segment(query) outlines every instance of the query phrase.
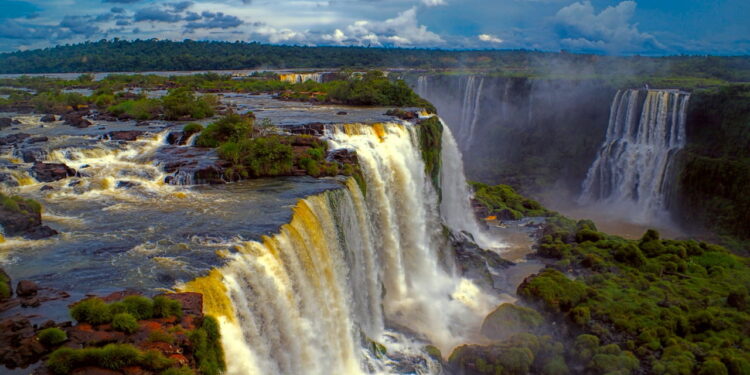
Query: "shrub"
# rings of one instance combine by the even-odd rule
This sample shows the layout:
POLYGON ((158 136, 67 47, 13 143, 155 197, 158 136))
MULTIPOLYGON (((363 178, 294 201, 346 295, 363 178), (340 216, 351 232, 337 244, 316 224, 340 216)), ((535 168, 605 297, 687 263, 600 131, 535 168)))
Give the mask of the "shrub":
POLYGON ((164 342, 169 344, 173 344, 175 341, 175 337, 172 335, 168 333, 161 330, 154 330, 149 333, 148 341, 153 342, 164 342))
POLYGON ((729 375, 728 369, 726 367, 722 362, 716 359, 708 359, 701 364, 698 371, 698 375, 729 375))
POLYGON ((162 98, 162 104, 164 108, 165 119, 170 120, 176 120, 185 117, 189 117, 193 119, 201 119, 213 116, 214 112, 213 107, 216 103, 215 97, 211 96, 206 96, 198 97, 190 90, 186 88, 179 88, 171 91, 162 98))
POLYGON ((124 367, 139 364, 142 353, 132 345, 126 344, 109 344, 102 348, 71 349, 66 347, 60 348, 51 354, 46 364, 49 369, 54 373, 60 375, 68 374, 74 369, 86 366, 94 366, 114 370, 118 370, 124 367))
POLYGON ((190 123, 183 127, 183 131, 188 137, 194 134, 199 133, 204 129, 202 125, 197 123, 190 123))
POLYGON ((121 301, 127 307, 127 312, 131 314, 134 318, 138 320, 149 319, 153 317, 154 313, 154 304, 152 300, 146 297, 142 296, 128 296, 121 301))
POLYGON ((134 316, 129 313, 120 313, 113 316, 112 325, 114 329, 122 332, 129 333, 133 333, 137 331, 139 327, 138 322, 134 316))
POLYGON ((163 296, 156 296, 153 300, 153 316, 159 318, 166 318, 172 316, 179 318, 181 318, 183 313, 182 310, 182 306, 180 302, 163 296))
POLYGON ((37 335, 38 339, 41 343, 47 347, 52 347, 57 346, 67 340, 67 336, 66 332, 61 329, 56 327, 52 327, 40 331, 37 335))
POLYGON ((71 316, 80 323, 87 323, 95 325, 109 323, 112 318, 109 308, 105 302, 99 298, 94 297, 83 300, 73 306, 70 311, 71 316))
POLYGON ((155 99, 143 98, 144 99, 131 100, 127 100, 111 106, 106 110, 117 116, 126 115, 134 119, 141 120, 149 120, 157 118, 162 111, 162 107, 160 101, 155 99))
MULTIPOLYGON (((11 294, 10 283, 11 281, 9 277, 1 270, 0 271, 0 300, 10 298, 11 294)), ((0 243, 2 243, 2 237, 0 234, 0 243)))
POLYGON ((253 115, 247 115, 244 116, 236 114, 230 114, 207 126, 196 140, 196 145, 200 147, 209 147, 213 148, 218 146, 225 142, 237 142, 248 139, 251 135, 253 130, 253 115))

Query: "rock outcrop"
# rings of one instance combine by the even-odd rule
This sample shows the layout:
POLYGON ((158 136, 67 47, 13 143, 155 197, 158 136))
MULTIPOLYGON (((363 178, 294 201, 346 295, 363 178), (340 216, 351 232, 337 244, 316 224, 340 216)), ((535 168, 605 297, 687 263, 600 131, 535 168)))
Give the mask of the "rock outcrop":
POLYGON ((37 180, 41 182, 52 182, 76 175, 76 171, 64 164, 60 163, 48 163, 36 162, 32 168, 32 173, 37 180))

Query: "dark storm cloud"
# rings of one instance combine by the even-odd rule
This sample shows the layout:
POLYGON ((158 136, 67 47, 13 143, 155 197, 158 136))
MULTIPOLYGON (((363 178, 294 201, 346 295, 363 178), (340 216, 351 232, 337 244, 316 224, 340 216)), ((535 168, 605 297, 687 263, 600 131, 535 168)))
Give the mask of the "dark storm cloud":
POLYGON ((235 28, 243 24, 245 22, 235 16, 225 14, 221 12, 216 13, 205 11, 201 13, 202 18, 202 22, 190 22, 185 26, 187 30, 202 29, 214 29, 218 28, 223 29, 235 28))
POLYGON ((166 10, 153 8, 144 8, 137 11, 134 16, 134 21, 139 22, 145 21, 168 22, 176 22, 182 19, 180 15, 170 12, 166 10))

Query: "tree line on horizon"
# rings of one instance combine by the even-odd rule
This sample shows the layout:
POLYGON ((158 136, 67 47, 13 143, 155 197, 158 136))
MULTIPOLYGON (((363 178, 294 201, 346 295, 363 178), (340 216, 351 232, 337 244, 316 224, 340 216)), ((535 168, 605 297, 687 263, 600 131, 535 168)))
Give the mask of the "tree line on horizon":
POLYGON ((505 75, 530 76, 556 76, 596 77, 623 74, 645 76, 685 76, 718 79, 733 82, 750 82, 750 56, 677 56, 655 57, 633 56, 610 56, 524 50, 449 50, 418 48, 413 49, 393 48, 270 45, 254 42, 144 40, 121 40, 116 38, 111 40, 90 41, 77 44, 68 44, 42 49, 0 53, 0 74, 173 71, 320 68, 392 68, 495 71, 505 75))

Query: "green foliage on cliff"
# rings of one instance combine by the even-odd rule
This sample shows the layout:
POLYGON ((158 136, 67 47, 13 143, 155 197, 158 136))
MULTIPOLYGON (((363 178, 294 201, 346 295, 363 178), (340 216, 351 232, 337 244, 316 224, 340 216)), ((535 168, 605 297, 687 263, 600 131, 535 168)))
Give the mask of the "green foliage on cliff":
POLYGON ((11 281, 8 275, 0 268, 0 300, 6 299, 11 297, 12 292, 11 287, 11 281))
POLYGON ((112 326, 115 330, 127 333, 133 333, 137 331, 139 326, 137 319, 133 315, 129 313, 123 312, 114 315, 112 319, 112 326))
MULTIPOLYGON (((155 318, 166 318, 171 316, 182 317, 182 308, 179 302, 163 296, 158 296, 153 299, 142 296, 128 296, 120 301, 114 302, 108 304, 100 298, 95 297, 86 299, 77 303, 71 307, 70 313, 73 318, 80 323, 88 323, 94 325, 111 323, 116 316, 122 314, 127 314, 134 318, 136 321, 141 320, 155 318)), ((129 318, 121 317, 122 322, 129 318)))
POLYGON ((449 366, 455 373, 483 375, 507 374, 512 375, 540 374, 547 375, 562 375, 570 373, 564 357, 565 351, 563 344, 548 336, 538 336, 526 333, 522 333, 514 336, 507 340, 486 346, 466 345, 455 348, 449 359, 449 366))
POLYGON ((438 191, 440 190, 440 182, 442 139, 443 126, 440 120, 436 115, 427 119, 420 121, 417 125, 417 130, 419 138, 419 145, 423 161, 425 165, 425 173, 430 177, 433 184, 438 191))
POLYGON ((226 367, 223 349, 220 339, 221 339, 220 329, 218 321, 213 316, 205 316, 202 323, 201 327, 190 333, 189 337, 194 349, 194 354, 197 359, 200 372, 204 375, 218 375, 225 371, 226 367))
POLYGON ((109 344, 100 348, 95 347, 79 349, 64 347, 58 349, 52 353, 46 363, 47 368, 57 375, 66 375, 78 368, 89 366, 99 367, 111 370, 120 370, 129 366, 140 366, 152 371, 161 371, 173 365, 173 361, 169 360, 157 351, 142 351, 129 344, 109 344))
POLYGON ((164 96, 161 100, 164 110, 164 118, 167 120, 177 120, 182 118, 201 119, 214 116, 214 108, 218 103, 218 99, 212 95, 196 96, 193 91, 187 88, 179 88, 170 91, 168 95, 164 96))
POLYGON ((218 149, 219 156, 223 159, 232 162, 231 166, 227 171, 228 177, 233 178, 241 178, 285 175, 290 173, 294 165, 293 149, 289 144, 283 143, 281 138, 277 136, 271 136, 267 137, 246 139, 235 142, 227 142, 222 144, 218 149))
MULTIPOLYGON (((705 224, 722 234, 728 234, 746 240, 750 240, 750 195, 747 190, 750 185, 750 85, 734 85, 717 89, 698 91, 692 95, 689 106, 687 135, 689 143, 681 155, 678 202, 677 203, 682 217, 698 218, 705 224)), ((750 251, 745 249, 747 255, 750 251)))
MULTIPOLYGON (((557 259, 553 269, 547 269, 528 279, 519 287, 518 294, 526 301, 542 307, 552 318, 562 319, 576 331, 591 334, 606 344, 616 344, 634 353, 643 369, 656 374, 668 374, 680 367, 680 373, 690 374, 717 368, 719 363, 727 367, 739 368, 750 361, 750 339, 747 333, 747 324, 750 320, 750 305, 747 301, 750 288, 750 259, 737 256, 718 246, 694 241, 661 240, 656 231, 648 231, 641 240, 628 240, 598 232, 590 223, 558 219, 545 228, 538 254, 557 259)), ((606 364, 620 361, 604 355, 593 355, 590 360, 606 374, 610 370, 606 364)), ((623 357, 623 364, 631 362, 623 357)))
POLYGON ((492 186, 477 182, 470 182, 475 194, 475 199, 481 204, 488 209, 489 214, 498 216, 504 218, 517 220, 526 217, 535 217, 552 216, 554 213, 547 210, 535 201, 524 197, 519 194, 511 187, 507 185, 500 185, 492 186))

